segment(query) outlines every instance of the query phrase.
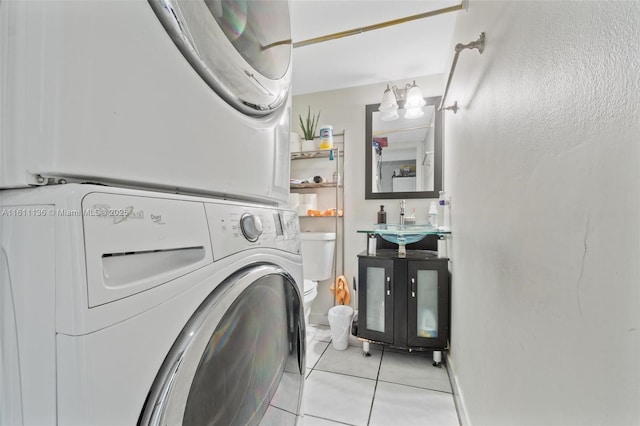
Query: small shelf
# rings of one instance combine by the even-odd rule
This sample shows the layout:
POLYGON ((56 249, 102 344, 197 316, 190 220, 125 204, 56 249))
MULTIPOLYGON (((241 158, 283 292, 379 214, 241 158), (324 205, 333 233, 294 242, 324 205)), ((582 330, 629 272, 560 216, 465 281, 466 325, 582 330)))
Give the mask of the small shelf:
POLYGON ((336 280, 345 263, 344 256, 345 251, 344 212, 344 194, 345 190, 344 179, 346 130, 339 133, 333 133, 334 141, 332 147, 328 149, 318 149, 320 136, 314 137, 315 143, 304 142, 289 153, 290 159, 290 181, 289 188, 294 197, 290 198, 290 202, 294 203, 296 199, 313 195, 317 196, 317 205, 305 197, 306 203, 300 200, 295 209, 301 213, 318 213, 318 215, 298 215, 301 231, 332 232, 336 235, 335 248, 333 255, 332 280, 336 280), (313 179, 319 176, 323 178, 323 183, 315 183, 313 179), (325 211, 335 215, 324 215, 325 211), (300 151, 303 147, 312 149, 300 151), (296 160, 312 160, 301 162, 296 160), (317 209, 309 209, 312 205, 317 209), (341 211, 342 215, 334 214, 341 211), (323 209, 330 205, 330 209, 323 209))
POLYGON ((341 157, 343 154, 343 149, 334 148, 332 149, 328 149, 311 151, 295 152, 290 152, 291 160, 299 160, 319 158, 330 158, 330 152, 333 151, 335 156, 336 151, 341 157))
POLYGON ((290 185, 290 189, 297 189, 318 188, 334 188, 338 187, 341 188, 343 184, 338 184, 335 182, 326 182, 322 183, 309 183, 295 184, 291 183, 290 185))

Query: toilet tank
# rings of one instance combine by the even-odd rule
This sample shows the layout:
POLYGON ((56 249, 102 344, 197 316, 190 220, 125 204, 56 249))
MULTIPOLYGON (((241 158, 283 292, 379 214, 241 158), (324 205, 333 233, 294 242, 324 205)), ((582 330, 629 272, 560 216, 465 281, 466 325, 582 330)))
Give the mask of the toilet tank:
POLYGON ((315 281, 319 281, 328 279, 332 276, 336 234, 331 232, 303 232, 300 234, 303 263, 303 278, 315 281))

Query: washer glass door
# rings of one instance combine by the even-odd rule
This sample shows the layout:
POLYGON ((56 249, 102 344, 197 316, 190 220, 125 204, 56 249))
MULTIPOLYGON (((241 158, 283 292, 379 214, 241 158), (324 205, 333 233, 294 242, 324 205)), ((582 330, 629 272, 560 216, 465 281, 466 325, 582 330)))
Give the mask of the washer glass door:
POLYGON ((295 282, 291 276, 272 265, 261 265, 235 274, 218 287, 202 304, 185 327, 170 352, 152 388, 139 424, 185 424, 238 425, 267 423, 274 424, 295 424, 300 413, 305 368, 304 359, 304 324, 301 299, 295 282))
POLYGON ((214 90, 235 108, 249 115, 258 116, 267 114, 279 108, 286 101, 290 85, 291 42, 289 6, 288 1, 205 0, 147 0, 174 42, 191 65, 214 90))

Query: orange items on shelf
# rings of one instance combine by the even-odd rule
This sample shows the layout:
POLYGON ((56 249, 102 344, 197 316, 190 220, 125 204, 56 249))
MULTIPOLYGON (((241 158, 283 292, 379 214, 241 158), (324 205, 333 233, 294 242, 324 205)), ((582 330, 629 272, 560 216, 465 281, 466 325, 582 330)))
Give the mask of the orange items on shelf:
POLYGON ((308 209, 307 212, 307 216, 343 216, 343 211, 341 210, 337 210, 337 215, 336 213, 336 209, 328 209, 323 211, 319 210, 312 209, 308 209))

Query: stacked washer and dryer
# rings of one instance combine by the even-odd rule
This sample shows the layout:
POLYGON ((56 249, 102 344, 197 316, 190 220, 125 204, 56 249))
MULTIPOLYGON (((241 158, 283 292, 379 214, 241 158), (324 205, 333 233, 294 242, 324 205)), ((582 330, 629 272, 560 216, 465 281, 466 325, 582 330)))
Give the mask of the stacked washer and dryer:
POLYGON ((192 0, 106 1, 72 2, 58 0, 43 2, 0 2, 0 211, 0 424, 296 424, 300 418, 305 366, 305 340, 301 284, 303 280, 298 221, 295 212, 288 210, 291 44, 288 2, 192 0))

